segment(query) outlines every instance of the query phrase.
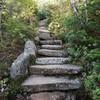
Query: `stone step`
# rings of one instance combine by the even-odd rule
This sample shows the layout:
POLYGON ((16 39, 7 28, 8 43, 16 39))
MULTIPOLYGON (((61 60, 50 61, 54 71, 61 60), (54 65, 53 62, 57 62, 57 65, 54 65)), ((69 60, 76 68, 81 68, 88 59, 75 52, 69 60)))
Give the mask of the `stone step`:
POLYGON ((61 92, 63 91, 59 92, 61 91, 58 91, 54 92, 45 92, 35 93, 31 95, 29 100, 76 100, 76 93, 74 92, 61 92))
POLYGON ((39 33, 50 33, 47 29, 39 28, 39 33))
POLYGON ((38 54, 41 55, 51 57, 66 57, 68 55, 67 52, 66 52, 63 50, 52 50, 44 49, 40 49, 39 51, 38 49, 38 54))
POLYGON ((42 26, 38 28, 41 29, 46 30, 46 27, 45 26, 42 26))
POLYGON ((43 20, 39 22, 39 26, 41 26, 39 27, 44 26, 45 28, 47 20, 43 20))
POLYGON ((29 90, 31 92, 39 92, 43 91, 41 92, 48 91, 61 91, 72 90, 76 90, 80 88, 81 86, 81 84, 80 79, 76 78, 78 79, 70 79, 63 77, 58 77, 60 78, 56 77, 44 76, 36 76, 33 75, 31 76, 22 83, 22 86, 24 86, 27 92, 29 90))
POLYGON ((41 48, 44 49, 48 49, 55 50, 59 50, 63 48, 62 45, 41 45, 41 48))
POLYGON ((64 64, 69 62, 71 60, 69 58, 59 57, 60 58, 56 57, 46 57, 42 58, 37 58, 36 60, 36 64, 39 65, 48 65, 51 64, 49 65, 58 64, 64 64))
POLYGON ((60 40, 44 40, 40 41, 40 44, 45 45, 49 45, 47 44, 52 45, 62 45, 62 41, 60 40))
POLYGON ((68 75, 76 75, 81 74, 82 70, 82 68, 78 66, 74 65, 65 64, 63 65, 38 65, 30 66, 30 73, 34 75, 63 75, 61 76, 68 75))
POLYGON ((43 32, 45 33, 38 33, 39 38, 43 40, 52 40, 53 38, 49 35, 51 34, 47 33, 43 32))

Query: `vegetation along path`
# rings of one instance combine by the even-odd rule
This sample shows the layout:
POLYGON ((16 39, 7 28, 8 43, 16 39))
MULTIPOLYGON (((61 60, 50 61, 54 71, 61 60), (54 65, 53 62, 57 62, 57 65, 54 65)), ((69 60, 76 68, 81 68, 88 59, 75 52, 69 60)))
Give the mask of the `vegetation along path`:
POLYGON ((0 100, 100 100, 100 0, 0 0, 0 100))
POLYGON ((67 64, 68 63, 70 59, 69 60, 68 55, 64 50, 63 45, 61 40, 58 40, 50 35, 50 33, 47 29, 46 31, 46 22, 45 20, 41 20, 39 26, 39 33, 38 35, 40 39, 40 43, 38 46, 38 56, 36 59, 36 65, 30 66, 29 69, 31 76, 26 79, 23 83, 23 87, 25 87, 26 91, 30 91, 31 93, 30 99, 33 100, 76 100, 77 96, 76 97, 77 90, 79 90, 82 86, 81 76, 82 72, 82 68, 78 66, 67 64), (73 78, 72 76, 73 74, 73 78))

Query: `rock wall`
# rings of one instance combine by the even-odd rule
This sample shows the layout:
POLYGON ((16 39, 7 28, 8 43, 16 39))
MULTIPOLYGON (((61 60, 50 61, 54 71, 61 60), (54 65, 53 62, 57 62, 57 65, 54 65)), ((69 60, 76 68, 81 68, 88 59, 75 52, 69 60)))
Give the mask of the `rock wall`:
POLYGON ((18 56, 16 60, 12 63, 12 65, 10 69, 10 74, 11 78, 15 79, 20 76, 24 75, 28 73, 28 67, 30 64, 30 58, 33 57, 31 58, 35 60, 36 56, 37 49, 35 43, 33 41, 29 40, 27 41, 26 41, 25 45, 24 52, 18 56))

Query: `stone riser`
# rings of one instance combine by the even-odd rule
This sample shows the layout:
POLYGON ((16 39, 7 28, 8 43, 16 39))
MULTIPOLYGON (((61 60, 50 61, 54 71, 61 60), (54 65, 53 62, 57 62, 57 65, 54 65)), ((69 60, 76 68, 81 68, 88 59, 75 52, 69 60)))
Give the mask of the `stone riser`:
POLYGON ((80 75, 82 71, 82 68, 72 65, 33 65, 35 66, 31 66, 30 69, 30 74, 35 75, 47 75, 52 76, 50 75, 55 75, 58 76, 56 75, 60 76, 58 75, 62 76, 75 75, 80 75))
POLYGON ((37 93, 33 94, 30 96, 30 100, 76 100, 76 96, 75 93, 71 93, 61 92, 46 92, 42 93, 37 93))

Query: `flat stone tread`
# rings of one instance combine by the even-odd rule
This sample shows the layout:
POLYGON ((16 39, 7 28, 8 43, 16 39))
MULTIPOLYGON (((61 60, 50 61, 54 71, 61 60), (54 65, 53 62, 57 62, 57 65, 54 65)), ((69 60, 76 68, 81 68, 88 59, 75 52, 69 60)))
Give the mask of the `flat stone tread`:
POLYGON ((43 29, 41 28, 40 27, 39 32, 49 33, 50 32, 46 29, 43 29))
POLYGON ((29 67, 34 68, 47 69, 58 69, 58 68, 62 69, 66 69, 71 70, 71 69, 76 70, 82 70, 82 67, 74 65, 66 64, 62 64, 64 65, 34 65, 29 67))
POLYGON ((31 76, 22 83, 23 86, 27 86, 38 85, 53 84, 61 83, 70 84, 76 84, 74 85, 79 84, 80 84, 80 80, 78 79, 70 79, 63 77, 57 78, 57 77, 43 76, 37 75, 33 75, 31 76))
POLYGON ((42 58, 37 58, 36 60, 36 64, 43 65, 44 65, 47 64, 45 65, 50 64, 50 65, 57 64, 63 64, 70 60, 69 58, 59 57, 40 57, 42 58))
POLYGON ((39 38, 43 40, 52 40, 53 39, 50 35, 49 33, 43 32, 42 33, 38 33, 39 38))
POLYGON ((44 49, 54 49, 52 50, 62 49, 63 48, 62 45, 41 45, 41 48, 44 49))
POLYGON ((46 45, 44 44, 51 44, 49 45, 56 44, 54 45, 58 44, 56 45, 62 45, 62 41, 60 40, 42 40, 41 39, 40 44, 46 45))
MULTIPOLYGON (((68 94, 70 95, 70 93, 60 92, 41 92, 43 93, 39 92, 41 93, 36 93, 31 95, 30 98, 30 100, 65 100, 68 94)), ((69 99, 68 98, 68 100, 69 100, 69 99)))
POLYGON ((46 21, 48 20, 43 20, 39 22, 39 26, 44 26, 45 28, 46 24, 46 21))
POLYGON ((65 64, 63 65, 38 65, 30 66, 30 74, 35 75, 47 75, 51 76, 54 75, 58 76, 58 75, 62 76, 69 75, 76 75, 81 74, 82 70, 82 67, 73 65, 65 64))
POLYGON ((57 57, 66 57, 67 55, 67 53, 63 50, 55 50, 43 49, 39 49, 38 52, 38 54, 46 56, 57 57))

